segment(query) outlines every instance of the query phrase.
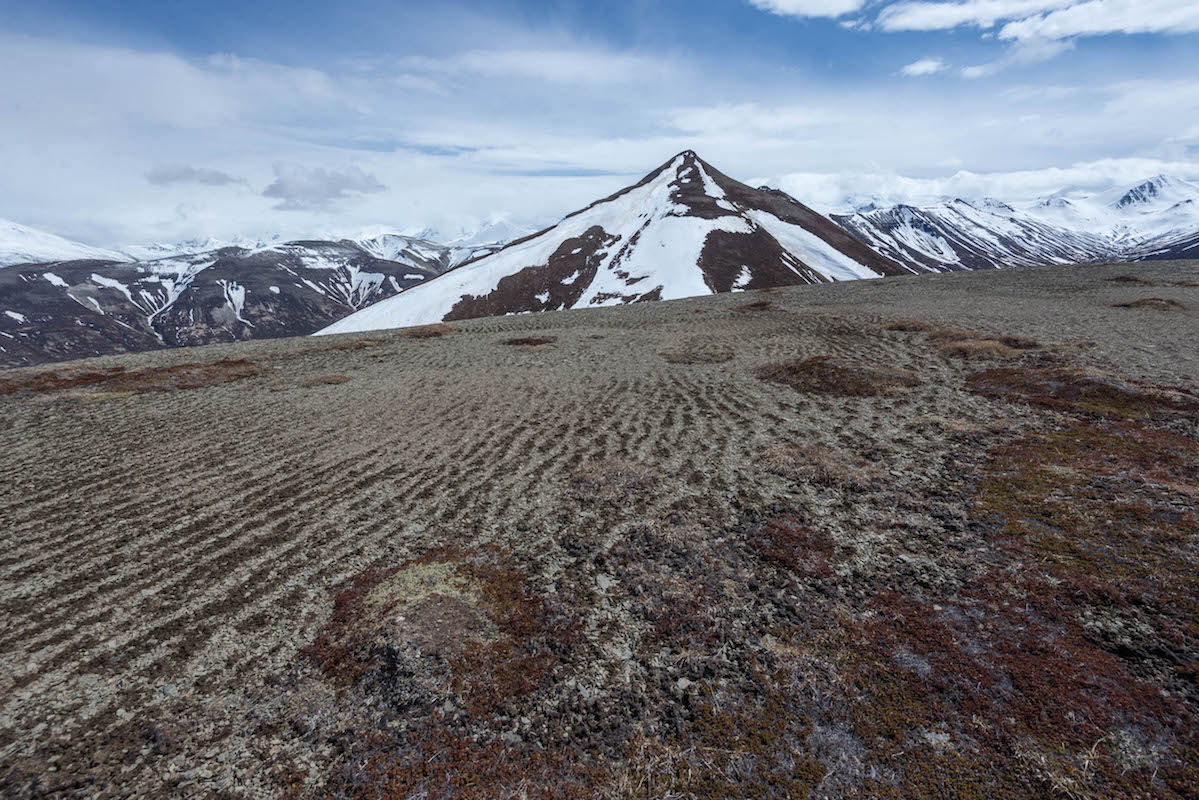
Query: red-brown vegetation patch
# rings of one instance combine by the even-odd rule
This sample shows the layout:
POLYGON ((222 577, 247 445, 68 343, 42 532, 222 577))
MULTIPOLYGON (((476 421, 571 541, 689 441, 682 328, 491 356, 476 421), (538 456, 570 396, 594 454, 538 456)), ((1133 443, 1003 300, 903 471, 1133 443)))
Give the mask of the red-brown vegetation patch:
POLYGON ((1171 312, 1185 310, 1185 306, 1180 302, 1167 298, 1142 298, 1137 300, 1114 304, 1113 307, 1121 308, 1171 312))
POLYGON ((542 336, 531 336, 529 337, 518 337, 505 340, 501 343, 508 346, 524 346, 533 347, 550 344, 556 341, 556 337, 542 336))
POLYGON ((454 687, 470 712, 477 714, 495 713, 539 689, 551 674, 561 657, 579 638, 578 623, 573 619, 554 613, 530 587, 527 578, 498 559, 474 558, 463 567, 462 574, 473 580, 480 588, 483 609, 500 635, 492 642, 475 641, 453 659, 454 687))
MULTIPOLYGON (((606 777, 603 767, 583 762, 575 752, 562 748, 512 747, 499 742, 486 742, 433 727, 403 733, 398 738, 374 731, 353 741, 346 759, 347 766, 320 797, 417 798, 424 800, 562 800, 598 796, 606 777)), ((305 797, 303 790, 294 790, 292 797, 305 797)))
POLYGON ((498 734, 480 737, 469 732, 474 722, 503 731, 503 722, 529 710, 530 698, 546 687, 555 669, 580 641, 580 623, 550 606, 500 549, 434 551, 394 567, 368 569, 354 577, 335 597, 333 616, 303 654, 339 685, 366 693, 383 714, 406 713, 413 722, 390 734, 380 729, 348 731, 344 764, 332 783, 336 792, 365 797, 572 797, 594 783, 598 773, 564 750, 501 742, 498 734), (447 701, 462 713, 452 718, 442 710, 447 701))
POLYGON ((737 305, 732 307, 733 311, 745 313, 749 313, 776 310, 778 306, 770 301, 760 300, 737 305))
POLYGON ((805 741, 811 725, 784 688, 790 676, 784 670, 769 676, 757 665, 739 681, 743 694, 698 687, 701 697, 680 734, 663 739, 640 738, 635 741, 619 780, 610 782, 612 797, 691 798, 698 800, 736 800, 740 798, 766 798, 781 800, 810 797, 828 773, 828 769, 806 752, 805 741))
POLYGON ((754 374, 760 379, 789 386, 799 391, 847 396, 877 396, 920 385, 913 372, 836 356, 818 356, 802 360, 798 359, 771 363, 758 367, 754 374))
POLYGON ((868 461, 844 450, 821 445, 780 445, 767 448, 762 455, 770 472, 790 478, 816 484, 855 491, 867 491, 878 486, 879 477, 868 461))
POLYGON ((971 517, 991 546, 989 554, 971 561, 967 578, 959 583, 903 586, 876 594, 851 626, 843 680, 849 691, 852 726, 883 776, 865 787, 871 797, 1192 797, 1199 784, 1198 692, 1189 665, 1199 660, 1199 572, 1193 543, 1199 539, 1199 441, 1134 422, 1100 420, 997 444, 989 452, 974 484, 971 517))
POLYGON ((1002 522, 1000 533, 1010 549, 1049 568, 1073 590, 1094 601, 1120 609, 1134 605, 1152 616, 1152 624, 1166 640, 1190 640, 1191 658, 1199 658, 1199 571, 1193 544, 1199 537, 1199 443, 1185 436, 1129 422, 1105 425, 1087 424, 1022 439, 993 450, 988 475, 978 484, 979 511, 1002 522))
POLYGON ((516 698, 535 690, 552 665, 557 645, 569 644, 569 624, 551 616, 541 599, 529 587, 524 575, 508 566, 504 554, 494 550, 468 551, 441 550, 387 569, 370 568, 355 576, 335 597, 332 618, 304 653, 328 676, 343 683, 355 683, 372 670, 379 669, 388 649, 412 647, 438 656, 450 664, 456 693, 478 713, 498 698, 516 698))
POLYGON ((350 379, 348 376, 340 374, 328 374, 315 376, 303 380, 299 383, 302 387, 309 388, 326 385, 337 385, 347 383, 350 379))
POLYGON ((432 324, 411 327, 400 330, 400 337, 422 340, 425 339, 437 338, 457 332, 458 329, 446 323, 436 323, 432 324))
POLYGON ((764 562, 800 576, 828 578, 833 574, 828 561, 836 546, 828 534, 815 530, 793 515, 784 515, 767 519, 746 534, 750 547, 764 562))
POLYGON ((1153 385, 1093 370, 1071 367, 1026 368, 1018 367, 1002 367, 974 373, 967 377, 966 384, 970 390, 992 397, 1065 411, 1118 418, 1136 418, 1167 412, 1199 412, 1199 396, 1186 389, 1153 385))
POLYGON ((18 392, 49 392, 73 389, 92 388, 106 392, 144 393, 205 388, 260 375, 263 370, 254 362, 243 359, 202 363, 191 363, 165 367, 150 367, 132 370, 122 367, 95 369, 68 368, 0 380, 0 395, 18 392))
POLYGON ((1159 688, 1134 676, 1119 659, 1091 643, 1074 617, 1079 607, 1036 572, 990 572, 966 587, 956 603, 932 603, 896 593, 877 595, 847 680, 856 699, 851 712, 855 732, 899 778, 895 797, 980 797, 1039 798, 1071 786, 1079 796, 1134 797, 1159 775, 1153 796, 1184 797, 1168 789, 1169 782, 1188 781, 1193 768, 1185 764, 1187 750, 1194 746, 1190 715, 1181 703, 1163 696, 1159 688), (952 773, 938 775, 937 764, 954 766, 952 773))
POLYGON ((975 583, 969 599, 982 614, 963 613, 946 625, 975 652, 982 640, 995 658, 989 663, 952 667, 967 680, 985 685, 977 667, 1002 668, 1004 694, 1000 719, 1012 719, 1047 752, 1059 748, 1052 770, 1060 781, 1070 781, 1101 796, 1139 796, 1148 784, 1153 796, 1187 796, 1199 783, 1195 713, 1199 692, 1178 665, 1199 660, 1199 577, 1192 543, 1199 537, 1199 444, 1188 437, 1130 422, 1081 424, 1069 429, 1031 436, 994 448, 977 491, 977 516, 992 526, 995 541, 1016 561, 1010 569, 975 583))

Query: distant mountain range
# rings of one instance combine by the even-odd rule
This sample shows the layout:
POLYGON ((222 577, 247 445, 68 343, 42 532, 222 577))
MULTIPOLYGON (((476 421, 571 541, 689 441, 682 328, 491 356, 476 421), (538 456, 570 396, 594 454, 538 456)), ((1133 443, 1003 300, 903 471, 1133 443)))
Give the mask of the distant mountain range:
POLYGON ((971 200, 957 199, 929 206, 897 205, 880 209, 871 204, 857 213, 831 216, 833 220, 867 244, 915 272, 995 268, 1083 262, 1199 258, 1199 186, 1161 174, 1129 188, 1092 195, 1057 193, 1020 209, 995 199, 971 200))
POLYGON ((271 242, 254 239, 206 239, 123 248, 121 252, 94 248, 14 223, 0 220, 0 368, 114 353, 249 339, 310 334, 336 320, 434 276, 459 263, 499 249, 503 242, 487 242, 483 237, 501 231, 495 224, 447 245, 397 233, 385 233, 354 240, 271 242))
POLYGON ((499 217, 476 229, 379 233, 352 239, 283 242, 276 239, 205 239, 104 250, 0 219, 0 366, 15 366, 94 355, 233 340, 375 329, 481 316, 609 305, 785 285, 913 273, 1087 262, 1199 257, 1199 185, 1162 175, 1121 190, 1097 194, 1060 192, 1019 208, 996 199, 954 199, 927 206, 862 204, 854 213, 824 216, 780 191, 740 184, 687 150, 641 180, 539 232, 499 217))
POLYGON ((406 251, 392 244, 391 259, 378 258, 357 242, 294 242, 256 249, 234 247, 143 262, 76 260, 0 268, 0 365, 10 366, 102 354, 311 333, 345 315, 437 275, 449 266, 449 252, 417 239, 406 251))

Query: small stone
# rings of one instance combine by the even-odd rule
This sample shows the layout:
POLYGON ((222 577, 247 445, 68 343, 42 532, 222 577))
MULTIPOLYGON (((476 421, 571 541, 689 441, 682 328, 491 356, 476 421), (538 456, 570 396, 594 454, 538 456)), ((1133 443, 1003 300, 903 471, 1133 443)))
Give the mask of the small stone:
POLYGON ((681 691, 684 692, 693 685, 692 681, 687 678, 683 677, 678 679, 676 683, 677 688, 681 691))

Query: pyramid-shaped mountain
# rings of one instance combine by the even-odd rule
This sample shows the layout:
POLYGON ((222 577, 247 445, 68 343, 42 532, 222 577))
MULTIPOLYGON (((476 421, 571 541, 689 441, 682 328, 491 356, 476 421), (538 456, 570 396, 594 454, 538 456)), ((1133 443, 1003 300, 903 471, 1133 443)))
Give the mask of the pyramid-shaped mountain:
POLYGON ((439 276, 342 319, 320 333, 361 331, 505 314, 603 306, 650 300, 670 299, 732 291, 865 278, 910 273, 874 251, 828 219, 780 191, 756 189, 725 176, 690 151, 681 153, 634 185, 570 215, 556 226, 516 241, 494 253, 463 264, 439 276))

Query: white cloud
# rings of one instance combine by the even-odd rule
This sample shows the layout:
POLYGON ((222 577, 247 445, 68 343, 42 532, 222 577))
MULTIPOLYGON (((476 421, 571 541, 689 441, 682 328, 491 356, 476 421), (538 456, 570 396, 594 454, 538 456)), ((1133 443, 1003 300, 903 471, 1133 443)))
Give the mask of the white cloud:
POLYGON ((1030 64, 1048 60, 1074 47, 1074 41, 1033 38, 1014 42, 1002 57, 989 63, 965 67, 960 71, 963 78, 976 79, 992 75, 1009 66, 1030 64))
POLYGON ((794 133, 830 121, 829 112, 820 109, 806 106, 764 106, 753 103, 678 108, 669 113, 667 117, 669 123, 673 128, 688 134, 708 136, 717 136, 732 133, 743 135, 747 133, 774 134, 794 133))
POLYGON ((474 50, 437 58, 414 56, 401 59, 402 79, 406 81, 424 81, 432 85, 445 78, 480 77, 500 79, 525 79, 557 84, 611 84, 644 81, 647 75, 658 74, 666 63, 666 59, 595 49, 546 49, 510 49, 474 50))
POLYGON ((1176 162, 1199 159, 1199 101, 1181 80, 1161 80, 1161 59, 1132 59, 1118 64, 1121 85, 1105 86, 1102 74, 1080 74, 1066 63, 1023 72, 1018 92, 1001 75, 985 93, 964 82, 902 80, 891 63, 882 74, 831 80, 789 60, 724 53, 687 55, 685 50, 609 48, 554 32, 489 37, 487 49, 445 50, 433 58, 385 57, 319 71, 226 56, 201 59, 52 39, 28 39, 0 34, 0 71, 23 79, 0 82, 0 153, 0 215, 103 246, 211 235, 311 236, 322 230, 433 227, 504 213, 545 223, 631 183, 675 152, 691 147, 733 178, 790 173, 877 175, 885 188, 895 175, 931 176, 1029 170, 1118 156, 1176 162), (218 185, 220 179, 183 181, 188 169, 217 171, 270 194, 218 185), (193 165, 162 174, 154 184, 145 177, 163 165, 193 165))
POLYGON ((1131 34, 1144 33, 1189 33, 1199 31, 1199 3, 1194 0, 1090 0, 1073 3, 1068 7, 1038 16, 1033 16, 1009 23, 1000 31, 1000 37, 1007 39, 1058 39, 1081 36, 1091 36, 1115 33, 1131 34))
POLYGON ((926 0, 906 0, 885 6, 878 14, 877 25, 886 31, 926 31, 945 30, 966 26, 988 29, 1005 21, 999 37, 1007 39, 1059 39, 1115 33, 1183 33, 1199 31, 1199 4, 1192 0, 963 0, 959 2, 930 2, 926 0))
POLYGON ((846 171, 838 173, 791 173, 763 180, 769 185, 778 187, 820 211, 827 213, 845 213, 868 202, 874 202, 881 206, 894 204, 929 205, 958 197, 969 199, 995 197, 1020 207, 1060 190, 1095 192, 1133 185, 1155 174, 1169 174, 1188 180, 1199 180, 1199 164, 1192 161, 1172 161, 1148 158, 1126 158, 1080 162, 1067 167, 997 172, 977 172, 961 170, 944 177, 917 178, 891 173, 846 171))
POLYGON ((752 5, 759 9, 780 15, 802 17, 829 17, 834 18, 858 11, 865 5, 866 0, 748 0, 752 5))
POLYGON ((930 57, 920 59, 905 66, 900 70, 901 74, 910 77, 916 77, 927 76, 939 73, 945 70, 948 66, 944 60, 938 57, 930 57))
POLYGON ((990 28, 1000 21, 1023 18, 1033 14, 1069 7, 1080 0, 964 0, 964 2, 900 2, 885 7, 879 14, 877 23, 882 29, 890 31, 923 31, 944 30, 964 26, 990 28))

